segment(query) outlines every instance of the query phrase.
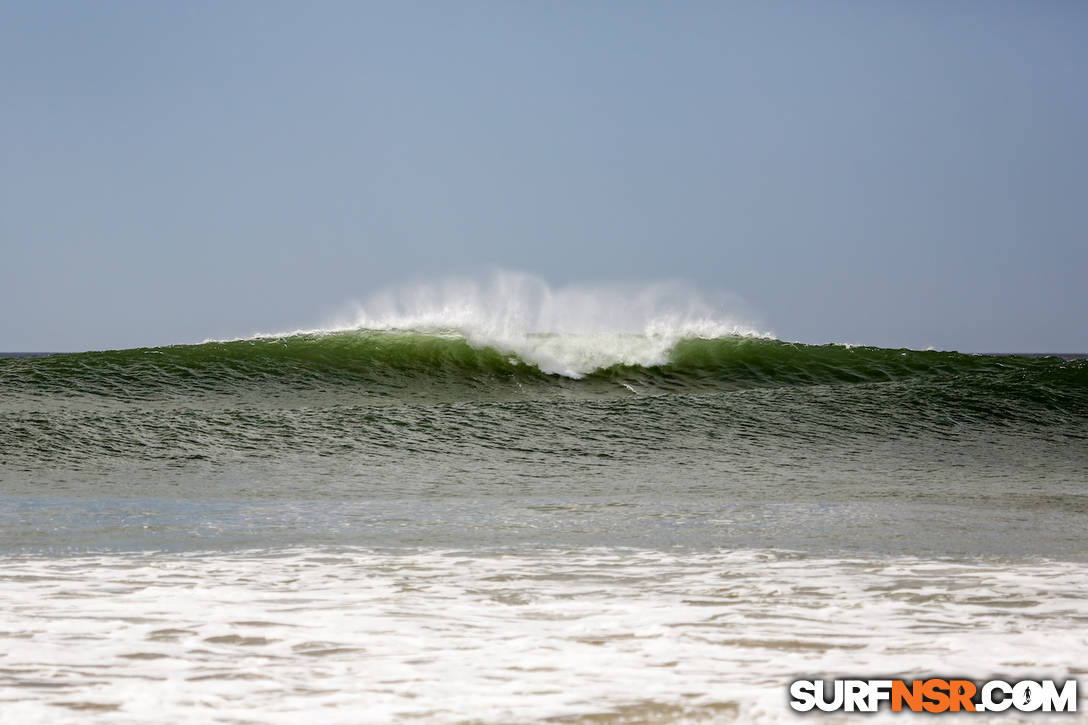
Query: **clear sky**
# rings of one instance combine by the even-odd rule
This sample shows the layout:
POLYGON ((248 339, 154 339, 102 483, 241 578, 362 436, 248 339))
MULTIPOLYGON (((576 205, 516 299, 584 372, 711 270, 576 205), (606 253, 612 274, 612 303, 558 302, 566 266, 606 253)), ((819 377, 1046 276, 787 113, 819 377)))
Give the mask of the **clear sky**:
POLYGON ((316 325, 341 305, 384 286, 500 267, 534 274, 554 285, 682 279, 710 291, 738 294, 780 338, 985 351, 1087 351, 1088 338, 1088 3, 1080 2, 401 2, 3 2, 0 12, 0 350, 72 350, 189 341, 316 325))

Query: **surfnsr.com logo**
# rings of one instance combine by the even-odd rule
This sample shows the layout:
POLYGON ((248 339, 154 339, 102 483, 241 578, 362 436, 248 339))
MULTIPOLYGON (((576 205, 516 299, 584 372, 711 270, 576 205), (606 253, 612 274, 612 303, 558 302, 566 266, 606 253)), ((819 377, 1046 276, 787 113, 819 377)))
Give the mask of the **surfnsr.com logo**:
POLYGON ((979 683, 961 679, 931 678, 911 681, 884 679, 797 680, 790 684, 790 706, 798 712, 819 711, 877 712, 885 702, 893 712, 905 711, 934 713, 957 712, 1001 712, 1011 709, 1022 712, 1077 712, 1077 681, 1068 680, 1060 684, 1053 680, 1024 680, 1011 683, 999 679, 979 683))

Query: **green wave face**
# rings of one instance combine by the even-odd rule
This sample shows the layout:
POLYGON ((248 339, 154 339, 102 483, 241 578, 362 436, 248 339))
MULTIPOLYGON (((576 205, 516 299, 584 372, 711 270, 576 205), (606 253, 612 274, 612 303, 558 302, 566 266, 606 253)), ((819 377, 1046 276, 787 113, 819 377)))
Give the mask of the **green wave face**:
POLYGON ((0 385, 9 401, 18 397, 74 397, 138 401, 274 396, 341 395, 353 399, 422 400, 531 399, 543 397, 598 397, 715 392, 799 386, 924 383, 933 390, 962 397, 1005 398, 1007 402, 1074 410, 1086 404, 1088 361, 1051 357, 989 356, 834 345, 817 346, 755 338, 682 339, 673 343, 631 335, 605 341, 549 335, 529 336, 511 347, 473 343, 458 334, 391 331, 357 331, 184 345, 0 360, 0 385), (563 354, 605 363, 576 376, 545 373, 537 357, 548 356, 550 363, 563 354))

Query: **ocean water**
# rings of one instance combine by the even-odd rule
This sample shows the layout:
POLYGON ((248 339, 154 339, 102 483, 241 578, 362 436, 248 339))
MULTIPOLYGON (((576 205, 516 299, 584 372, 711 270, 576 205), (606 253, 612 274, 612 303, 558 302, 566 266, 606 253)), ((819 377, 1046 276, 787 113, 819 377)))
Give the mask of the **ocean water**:
POLYGON ((1083 678, 1088 670, 1088 360, 1072 356, 1009 356, 790 343, 731 326, 664 324, 635 331, 509 332, 414 322, 190 345, 0 359, 0 722, 483 722, 789 722, 788 682, 822 676, 1083 678))

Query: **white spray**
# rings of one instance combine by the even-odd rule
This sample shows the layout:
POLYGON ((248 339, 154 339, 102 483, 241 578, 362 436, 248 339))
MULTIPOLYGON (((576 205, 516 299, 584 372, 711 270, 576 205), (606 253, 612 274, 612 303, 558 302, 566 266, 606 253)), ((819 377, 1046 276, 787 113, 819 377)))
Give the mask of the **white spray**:
POLYGON ((474 347, 492 347, 539 367, 544 372, 578 378, 596 369, 618 364, 649 366, 667 363, 669 350, 681 339, 738 336, 772 337, 723 314, 722 307, 735 301, 718 294, 716 304, 689 286, 675 282, 641 285, 572 285, 555 288, 528 274, 498 271, 483 281, 453 279, 387 289, 358 304, 323 330, 406 330, 463 336, 474 347))

